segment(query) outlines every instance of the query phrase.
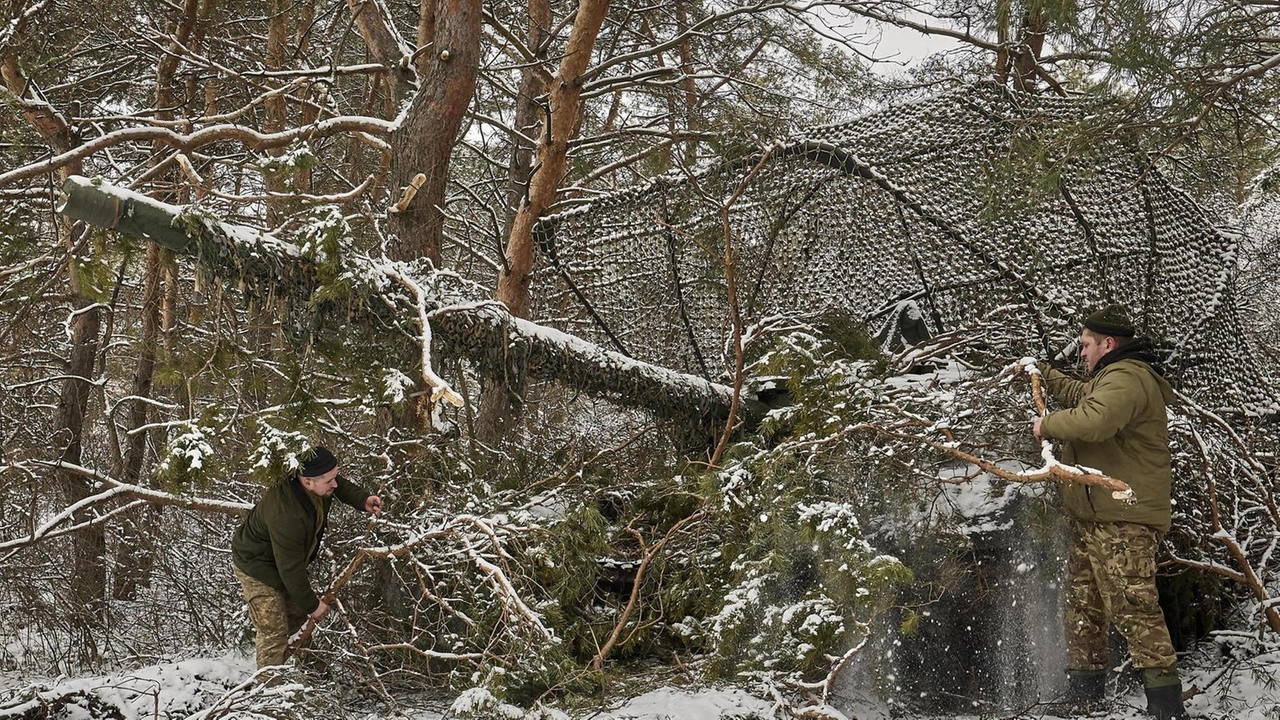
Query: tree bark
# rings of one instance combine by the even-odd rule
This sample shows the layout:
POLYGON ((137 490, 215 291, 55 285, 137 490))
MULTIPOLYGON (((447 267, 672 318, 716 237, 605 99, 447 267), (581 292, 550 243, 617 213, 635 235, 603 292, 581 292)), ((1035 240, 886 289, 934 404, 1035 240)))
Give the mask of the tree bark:
MULTIPOLYGON (((130 390, 131 401, 125 425, 130 432, 112 470, 112 476, 130 484, 139 484, 151 434, 139 430, 149 424, 152 406, 141 399, 151 397, 160 339, 163 280, 166 251, 153 243, 147 247, 142 302, 142 333, 137 345, 137 363, 130 390)), ((157 517, 156 508, 149 507, 125 515, 122 521, 122 539, 116 560, 111 596, 116 599, 135 599, 139 587, 147 587, 154 564, 154 527, 157 517)), ((162 55, 157 67, 155 108, 157 120, 172 120, 179 101, 175 90, 182 48, 190 43, 200 17, 201 0, 185 0, 182 14, 174 30, 169 52, 162 55)), ((187 100, 197 96, 188 85, 187 100)))
MULTIPOLYGON (((503 266, 499 276, 496 297, 515 317, 528 318, 530 311, 530 285, 533 269, 533 227, 554 200, 566 173, 569 142, 578 134, 582 119, 581 95, 583 74, 589 65, 595 42, 608 10, 609 0, 581 0, 558 73, 550 84, 549 115, 540 132, 537 167, 529 182, 528 194, 517 211, 508 236, 503 266)), ((505 435, 519 410, 525 388, 521 376, 505 372, 491 378, 499 384, 487 385, 482 395, 478 421, 481 438, 492 441, 505 435)))
POLYGON ((544 126, 540 139, 536 171, 531 178, 528 197, 518 210, 506 246, 506 262, 499 278, 496 296, 516 317, 528 317, 530 301, 529 288, 533 270, 533 227, 555 198, 566 172, 568 144, 580 130, 582 118, 581 99, 582 77, 588 66, 594 45, 609 6, 608 0, 581 0, 560 68, 550 87, 549 108, 549 127, 544 126))
POLYGON ((1019 51, 1014 60, 1014 82, 1017 89, 1026 92, 1035 92, 1037 88, 1037 79, 1039 75, 1038 64, 1043 47, 1048 21, 1047 13, 1042 7, 1033 11, 1027 10, 1021 18, 1019 51))
MULTIPOLYGON (((62 229, 69 248, 67 268, 72 307, 68 324, 71 347, 57 409, 51 446, 58 452, 60 461, 79 464, 82 458, 85 420, 96 374, 101 318, 100 306, 80 286, 76 268, 84 259, 73 240, 77 225, 69 223, 62 229)), ((96 630, 105 619, 106 576, 104 563, 105 531, 101 525, 95 525, 74 536, 71 584, 68 597, 83 659, 97 658, 96 630)), ((65 117, 47 103, 31 94, 28 81, 20 70, 15 56, 7 53, 0 55, 0 77, 18 102, 22 113, 57 155, 79 144, 79 137, 65 117)), ((56 471, 55 478, 69 505, 90 496, 90 488, 84 480, 70 473, 56 471)), ((63 179, 83 171, 82 162, 74 161, 59 170, 63 179)))
POLYGON ((357 28, 375 61, 386 67, 386 79, 394 107, 398 107, 416 84, 416 75, 409 63, 410 58, 406 54, 407 47, 395 26, 385 4, 379 0, 347 0, 357 28))
MULTIPOLYGON (((532 172, 535 143, 526 141, 524 137, 535 138, 543 110, 536 100, 547 91, 546 74, 539 65, 531 64, 523 69, 522 82, 516 100, 515 127, 520 134, 515 137, 508 169, 507 209, 503 231, 505 237, 510 237, 518 211, 528 196, 532 172)), ((522 388, 514 385, 506 374, 482 383, 475 426, 477 439, 487 445, 494 445, 507 434, 506 424, 516 413, 516 407, 523 401, 522 388)), ((529 20, 527 47, 534 52, 539 63, 545 54, 551 20, 550 0, 529 0, 529 20)))
MULTIPOLYGON (((270 0, 269 7, 267 45, 265 65, 268 70, 282 70, 287 66, 289 57, 288 44, 289 9, 294 5, 290 0, 270 0)), ((265 118, 262 129, 268 133, 276 133, 284 130, 288 122, 288 108, 283 94, 274 94, 264 99, 263 103, 265 118)), ((278 170, 265 172, 264 179, 266 189, 271 196, 286 193, 288 172, 278 170)), ((286 212, 286 201, 273 197, 266 201, 267 214, 266 219, 267 226, 274 227, 281 225, 286 212)), ((278 157, 283 156, 284 148, 271 148, 266 151, 269 156, 278 157)))
POLYGON ((699 95, 695 79, 693 37, 687 34, 689 29, 688 0, 675 0, 674 6, 678 32, 683 38, 678 48, 682 78, 684 102, 685 130, 689 132, 691 138, 685 141, 681 164, 685 167, 692 167, 696 164, 698 151, 698 140, 693 136, 701 129, 697 114, 701 99, 699 95))
POLYGON ((424 0, 420 36, 432 46, 419 57, 423 69, 420 89, 416 94, 401 126, 392 139, 393 152, 391 173, 393 200, 404 197, 398 194, 421 172, 426 179, 407 202, 398 203, 391 214, 389 225, 398 240, 390 249, 393 258, 401 260, 429 259, 436 267, 440 267, 445 202, 449 162, 456 138, 474 92, 480 57, 481 5, 480 0, 439 0, 430 8, 433 21, 426 22, 428 3, 424 0))
MULTIPOLYGON (((524 137, 515 136, 508 171, 507 209, 504 236, 509 237, 516 213, 528 192, 532 169, 534 144, 526 141, 524 137)), ((538 65, 531 63, 522 70, 522 82, 515 101, 515 129, 525 137, 534 138, 540 118, 540 108, 536 99, 546 92, 545 74, 538 65)), ((539 63, 544 59, 551 19, 550 0, 529 0, 527 47, 534 52, 539 63)))
MULTIPOLYGON (((140 400, 151 396, 160 338, 163 262, 164 249, 150 244, 147 249, 142 306, 142 335, 139 341, 138 359, 130 391, 132 400, 125 425, 131 431, 119 458, 119 466, 112 469, 112 476, 128 484, 138 485, 148 448, 149 433, 140 430, 150 421, 151 404, 140 400)), ((116 599, 135 599, 138 588, 148 586, 154 562, 154 527, 158 516, 154 507, 148 507, 126 515, 123 520, 121 548, 118 553, 112 595, 116 599)))

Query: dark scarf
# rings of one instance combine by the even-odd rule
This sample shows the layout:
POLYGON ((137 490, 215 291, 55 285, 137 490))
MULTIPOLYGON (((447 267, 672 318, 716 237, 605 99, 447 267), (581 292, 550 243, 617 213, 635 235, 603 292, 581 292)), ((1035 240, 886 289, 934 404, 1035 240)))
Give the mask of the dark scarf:
POLYGON ((1094 370, 1095 375, 1100 372, 1107 366, 1118 361, 1128 359, 1137 360, 1146 364, 1159 376, 1164 377, 1164 371, 1159 357, 1155 354, 1154 349, 1149 339, 1145 338, 1139 338, 1121 347, 1115 349, 1100 358, 1094 370))

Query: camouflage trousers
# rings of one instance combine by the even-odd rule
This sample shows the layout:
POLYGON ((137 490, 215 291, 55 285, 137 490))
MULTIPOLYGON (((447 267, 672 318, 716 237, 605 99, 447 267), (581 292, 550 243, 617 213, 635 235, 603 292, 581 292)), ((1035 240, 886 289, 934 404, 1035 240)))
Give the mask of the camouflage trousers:
POLYGON ((1074 670, 1104 670, 1108 663, 1108 625, 1114 625, 1127 642, 1135 669, 1174 668, 1176 656, 1158 599, 1155 581, 1158 532, 1147 526, 1129 523, 1085 523, 1073 521, 1068 561, 1068 581, 1065 626, 1070 668, 1074 670))
POLYGON ((307 615, 296 603, 281 592, 262 582, 243 573, 240 569, 233 566, 233 573, 241 583, 249 617, 255 629, 256 662, 258 668, 283 664, 289 638, 304 625, 307 615))

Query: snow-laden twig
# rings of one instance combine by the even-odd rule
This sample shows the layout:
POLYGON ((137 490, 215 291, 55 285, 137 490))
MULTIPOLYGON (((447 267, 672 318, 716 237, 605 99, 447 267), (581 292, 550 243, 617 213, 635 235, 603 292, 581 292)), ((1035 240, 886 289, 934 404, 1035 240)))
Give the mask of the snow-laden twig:
POLYGON ((4 27, 0 28, 0 49, 2 49, 11 42, 16 35, 20 32, 24 25, 28 22, 48 5, 48 0, 39 0, 24 10, 16 17, 11 19, 4 27))
POLYGON ((490 522, 477 516, 468 514, 462 514, 454 517, 454 522, 459 523, 469 523, 487 537, 488 537, 496 554, 501 558, 505 560, 515 560, 505 550, 498 538, 495 530, 490 522))
MULTIPOLYGON (((447 538, 456 539, 465 555, 485 576, 512 615, 522 619, 548 641, 554 641, 554 635, 543 623, 541 617, 529 608, 508 578, 506 570, 483 557, 477 548, 463 532, 464 527, 474 528, 493 544, 499 557, 510 560, 491 524, 479 517, 461 514, 438 527, 413 532, 407 539, 394 545, 361 548, 320 597, 333 606, 337 601, 338 593, 369 560, 399 558, 410 554, 425 542, 447 538)), ((309 618, 290 641, 286 653, 287 657, 309 643, 316 628, 315 620, 309 618)), ((435 658, 475 661, 493 658, 483 653, 439 653, 435 651, 417 651, 422 655, 435 658)), ((366 651, 405 649, 403 642, 369 646, 366 651)), ((469 625, 474 625, 474 621, 459 615, 469 625)), ((446 610, 452 612, 447 603, 441 603, 446 610)))
POLYGON ((539 632, 547 641, 555 641, 554 634, 544 625, 540 616, 529 608, 520 597, 502 568, 484 558, 467 539, 463 538, 462 543, 475 565, 489 578, 491 583, 500 596, 504 598, 510 609, 514 609, 517 615, 524 618, 529 625, 539 632))
MULTIPOLYGON (((119 481, 103 473, 78 465, 61 461, 38 461, 34 464, 73 473, 111 487, 113 493, 126 494, 155 505, 170 505, 192 510, 208 511, 240 516, 252 509, 252 504, 240 502, 218 500, 210 498, 186 497, 119 481)), ((82 501, 71 507, 68 511, 86 502, 82 501)))
POLYGON ((1136 503, 1131 488, 1124 482, 1106 475, 1094 469, 1063 464, 1054 458, 1050 449, 1042 448, 1042 457, 1046 459, 1046 464, 1040 468, 1026 472, 1014 472, 999 466, 994 463, 959 449, 958 443, 942 443, 922 436, 889 429, 873 423, 864 423, 850 427, 850 431, 872 431, 884 436, 925 445, 935 450, 976 466, 984 471, 1010 482, 1033 483, 1049 481, 1090 485, 1111 490, 1114 497, 1136 503))
POLYGON ((240 125, 228 124, 208 126, 187 134, 160 127, 135 127, 120 129, 92 139, 65 152, 0 174, 0 186, 53 171, 112 147, 131 142, 155 142, 186 150, 193 150, 216 142, 239 141, 251 149, 262 150, 286 146, 296 140, 323 137, 341 133, 370 133, 387 134, 395 128, 394 123, 377 118, 361 116, 340 116, 324 119, 308 125, 276 132, 266 133, 240 125))
POLYGON ((245 195, 223 192, 213 188, 209 188, 209 194, 216 198, 238 202, 259 202, 271 200, 280 200, 313 204, 339 204, 353 201, 371 187, 375 179, 375 175, 369 175, 360 184, 345 192, 321 195, 304 193, 269 192, 245 195))
MULTIPOLYGON (((116 508, 107 513, 99 514, 88 520, 64 527, 59 526, 73 519, 77 512, 93 506, 129 494, 126 488, 112 488, 105 491, 85 498, 69 506, 48 520, 28 536, 7 541, 0 543, 0 550, 7 550, 25 547, 47 539, 64 535, 104 522, 107 518, 119 513, 123 508, 116 508)), ((145 502, 140 500, 125 507, 131 508, 141 506, 145 502)))
MULTIPOLYGON (((1044 465, 1040 468, 1021 474, 1029 478, 1050 478, 1065 482, 1076 482, 1098 486, 1111 490, 1113 498, 1131 504, 1136 503, 1136 498, 1131 488, 1124 482, 1107 476, 1099 470, 1082 466, 1074 466, 1062 463, 1054 456, 1052 443, 1046 439, 1041 439, 1041 455, 1044 465), (1085 477, 1101 479, 1101 483, 1091 480, 1086 481, 1085 477)), ((1039 417, 1046 417, 1047 407, 1041 374, 1036 359, 1029 357, 1023 357, 1003 370, 1001 375, 1009 372, 1026 374, 1030 382, 1032 399, 1039 417)))
POLYGON ((395 651, 410 652, 425 659, 440 660, 455 662, 468 662, 491 661, 498 662, 502 661, 491 653, 483 652, 457 653, 425 649, 408 642, 384 643, 368 646, 367 651, 372 652, 386 652, 395 651))
POLYGON ((428 293, 416 280, 391 265, 383 265, 383 271, 386 276, 412 293, 419 326, 421 331, 419 339, 421 374, 423 381, 428 387, 432 388, 431 401, 435 403, 442 398, 456 407, 462 407, 464 402, 461 396, 443 379, 433 370, 432 363, 431 344, 432 336, 428 293))
POLYGON ((1222 574, 1242 584, 1250 590, 1259 604, 1264 618, 1272 631, 1280 633, 1280 609, 1268 602, 1270 598, 1266 585, 1236 537, 1225 529, 1222 523, 1219 505, 1217 486, 1212 465, 1209 459, 1211 455, 1206 443, 1198 430, 1193 428, 1191 434, 1193 440, 1201 453, 1203 473, 1207 483, 1207 497, 1209 504, 1213 532, 1209 537, 1223 545, 1229 554, 1235 561, 1239 569, 1238 573, 1222 574))
MULTIPOLYGON (((279 685, 265 682, 286 670, 287 666, 268 666, 258 669, 242 682, 226 691, 208 707, 189 716, 187 720, 212 720, 216 718, 231 717, 242 718, 255 716, 257 714, 245 714, 257 707, 267 708, 280 705, 283 696, 302 689, 300 685, 279 685)), ((288 717, 271 713, 270 717, 288 717)))
POLYGON ((834 661, 831 669, 823 680, 816 682, 796 682, 791 684, 798 689, 814 691, 820 691, 821 702, 825 705, 834 689, 836 681, 844 668, 858 656, 868 643, 870 635, 866 634, 859 643, 849 649, 839 658, 829 658, 834 661))

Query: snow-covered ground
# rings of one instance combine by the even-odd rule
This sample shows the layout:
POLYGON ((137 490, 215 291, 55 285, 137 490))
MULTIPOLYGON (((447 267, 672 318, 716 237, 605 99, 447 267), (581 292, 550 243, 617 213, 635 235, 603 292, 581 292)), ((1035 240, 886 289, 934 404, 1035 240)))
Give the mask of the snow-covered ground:
MULTIPOLYGON (((272 685, 254 680, 251 661, 235 653, 220 657, 196 658, 107 675, 39 680, 14 674, 0 675, 0 718, 159 720, 233 718, 320 718, 309 698, 327 691, 298 684, 292 674, 272 685)), ((483 690, 470 690, 453 700, 397 699, 396 708, 340 709, 342 718, 432 720, 451 718, 503 718, 507 720, 741 720, 792 716, 773 699, 733 687, 676 688, 667 686, 616 701, 605 707, 567 711, 549 705, 527 710, 499 703, 483 690)), ((1212 666, 1189 668, 1185 673, 1189 684, 1206 689, 1187 703, 1191 717, 1218 720, 1280 720, 1280 650, 1244 659, 1230 659, 1240 644, 1206 644, 1215 650, 1198 653, 1190 662, 1214 662, 1212 666)), ((829 706, 789 709, 803 717, 837 720, 887 720, 891 718, 925 718, 854 692, 833 697, 829 706)), ((1146 717, 1140 689, 1116 697, 1111 711, 1092 716, 1117 720, 1140 720, 1146 717)), ((978 715, 957 715, 955 720, 976 720, 1053 717, 1045 708, 1034 706, 978 715)))

